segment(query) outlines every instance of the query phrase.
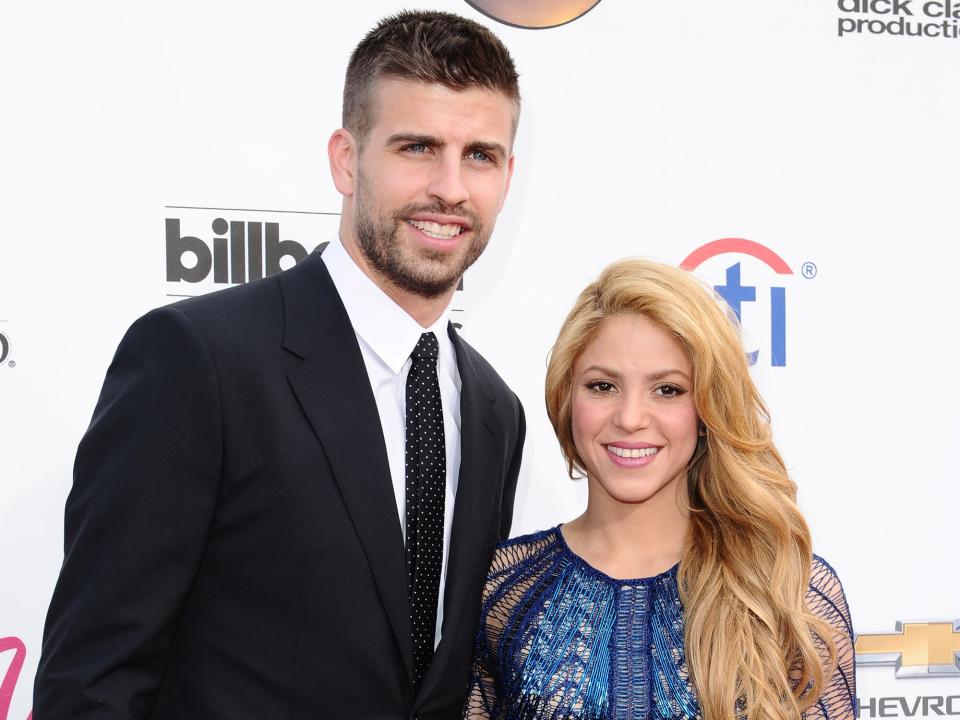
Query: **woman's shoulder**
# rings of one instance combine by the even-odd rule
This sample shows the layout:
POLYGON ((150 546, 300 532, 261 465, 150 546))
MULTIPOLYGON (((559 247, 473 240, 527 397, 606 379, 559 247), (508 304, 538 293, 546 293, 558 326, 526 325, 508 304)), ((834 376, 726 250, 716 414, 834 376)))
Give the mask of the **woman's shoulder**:
POLYGON ((835 627, 841 627, 852 635, 852 631, 849 608, 839 575, 833 566, 821 556, 815 554, 812 561, 809 588, 807 594, 807 602, 812 612, 835 627))
POLYGON ((842 593, 842 586, 839 575, 832 565, 824 558, 814 553, 811 568, 810 579, 809 583, 811 590, 816 590, 831 595, 842 593))
POLYGON ((821 695, 816 704, 804 717, 853 718, 856 713, 856 683, 854 637, 849 607, 838 573, 832 565, 822 557, 814 554, 811 566, 811 575, 806 599, 809 610, 827 625, 827 630, 832 636, 832 653, 825 637, 816 637, 815 642, 827 675, 821 695))
POLYGON ((500 543, 496 546, 491 567, 491 574, 515 567, 536 558, 557 548, 559 540, 559 526, 511 538, 500 543))
POLYGON ((550 528, 510 538, 501 542, 497 545, 497 550, 513 547, 538 547, 556 541, 559 530, 559 525, 550 528))

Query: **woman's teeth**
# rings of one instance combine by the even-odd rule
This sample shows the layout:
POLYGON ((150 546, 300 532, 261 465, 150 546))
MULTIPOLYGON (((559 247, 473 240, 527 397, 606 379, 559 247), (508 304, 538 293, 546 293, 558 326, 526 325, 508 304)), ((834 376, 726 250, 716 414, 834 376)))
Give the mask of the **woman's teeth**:
POLYGON ((607 450, 613 454, 625 458, 639 458, 653 455, 658 452, 659 448, 655 447, 639 448, 623 448, 611 445, 607 445, 607 450))

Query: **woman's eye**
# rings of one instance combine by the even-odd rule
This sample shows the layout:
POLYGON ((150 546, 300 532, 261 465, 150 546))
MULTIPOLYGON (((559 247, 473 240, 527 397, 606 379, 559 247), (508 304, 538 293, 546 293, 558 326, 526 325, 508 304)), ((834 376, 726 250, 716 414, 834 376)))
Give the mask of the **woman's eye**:
POLYGON ((677 397, 685 393, 685 390, 675 385, 665 384, 656 388, 655 393, 660 396, 670 398, 677 397))
POLYGON ((590 390, 598 394, 604 394, 612 392, 615 388, 612 382, 598 380, 589 382, 586 387, 590 390))

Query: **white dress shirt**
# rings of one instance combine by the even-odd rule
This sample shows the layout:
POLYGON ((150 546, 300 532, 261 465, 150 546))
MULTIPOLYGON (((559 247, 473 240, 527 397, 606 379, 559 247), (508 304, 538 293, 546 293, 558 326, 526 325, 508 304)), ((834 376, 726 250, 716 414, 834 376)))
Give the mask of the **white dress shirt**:
POLYGON ((455 350, 448 334, 449 308, 428 328, 422 327, 363 273, 336 238, 323 251, 322 258, 339 294, 356 335, 379 413, 401 528, 405 540, 405 408, 406 380, 412 363, 410 356, 423 332, 434 332, 440 345, 437 369, 443 416, 446 463, 446 483, 442 564, 434 647, 439 643, 443 617, 443 603, 454 506, 459 474, 461 452, 460 377, 457 366, 455 350))

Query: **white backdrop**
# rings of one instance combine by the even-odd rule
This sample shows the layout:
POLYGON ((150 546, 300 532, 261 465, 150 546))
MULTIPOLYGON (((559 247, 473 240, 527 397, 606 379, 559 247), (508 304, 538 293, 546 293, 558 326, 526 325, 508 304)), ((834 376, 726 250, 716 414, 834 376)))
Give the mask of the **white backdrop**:
MULTIPOLYGON (((942 3, 875 0, 865 13, 856 0, 603 1, 584 16, 558 28, 531 30, 500 24, 460 0, 429 0, 428 6, 458 12, 492 26, 516 56, 524 99, 513 188, 486 255, 468 273, 455 305, 466 336, 497 367, 526 405, 529 430, 514 523, 515 535, 577 516, 585 502, 585 486, 568 480, 542 404, 545 355, 574 296, 608 261, 638 254, 677 264, 715 239, 744 238, 776 254, 790 271, 779 272, 733 243, 695 268, 712 285, 725 285, 739 262, 741 286, 754 288, 756 300, 742 305, 749 348, 759 351, 755 374, 772 410, 777 441, 792 471, 820 553, 836 567, 844 581, 858 634, 893 633, 896 621, 951 621, 960 617, 960 587, 955 558, 960 471, 956 268, 960 259, 957 224, 958 41, 955 21, 936 18, 942 3), (783 288, 782 326, 771 306, 772 287, 783 288), (775 335, 786 356, 771 363, 775 335)), ((216 266, 201 283, 168 281, 166 220, 212 250, 218 220, 247 223, 269 237, 311 249, 334 233, 340 201, 328 175, 324 145, 339 121, 341 81, 350 49, 377 19, 404 6, 392 0, 359 3, 275 2, 48 2, 6 6, 0 24, 0 578, 0 720, 27 718, 46 609, 62 557, 62 515, 73 459, 116 344, 129 323, 152 307, 219 286, 216 266)), ((927 632, 899 667, 861 665, 858 675, 863 717, 960 715, 960 634, 938 626, 911 629, 927 632), (938 677, 907 677, 939 665, 938 677)))

